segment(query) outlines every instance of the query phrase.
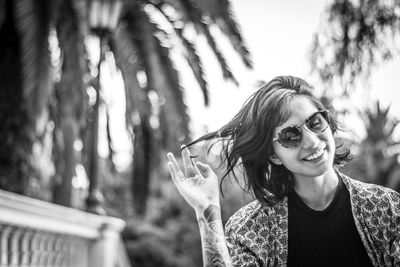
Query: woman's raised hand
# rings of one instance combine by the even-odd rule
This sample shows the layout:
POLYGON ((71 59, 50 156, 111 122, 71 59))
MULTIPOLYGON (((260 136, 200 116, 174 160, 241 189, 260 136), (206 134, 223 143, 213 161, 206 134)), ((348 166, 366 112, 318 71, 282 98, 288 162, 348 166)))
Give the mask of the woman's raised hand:
POLYGON ((186 147, 182 150, 183 168, 183 172, 181 169, 173 154, 168 152, 167 156, 169 161, 168 166, 173 180, 180 193, 189 204, 194 208, 196 212, 203 212, 210 205, 214 205, 219 207, 219 199, 218 178, 209 165, 198 162, 194 162, 193 158, 190 157, 190 151, 186 147))
POLYGON ((169 160, 168 165, 173 181, 181 194, 190 205, 195 209, 199 227, 202 242, 203 260, 203 266, 232 266, 225 240, 224 231, 222 223, 219 201, 218 179, 216 175, 208 165, 199 162, 195 162, 190 156, 190 151, 186 147, 182 150, 183 168, 183 172, 180 168, 175 158, 172 153, 166 154, 169 160))

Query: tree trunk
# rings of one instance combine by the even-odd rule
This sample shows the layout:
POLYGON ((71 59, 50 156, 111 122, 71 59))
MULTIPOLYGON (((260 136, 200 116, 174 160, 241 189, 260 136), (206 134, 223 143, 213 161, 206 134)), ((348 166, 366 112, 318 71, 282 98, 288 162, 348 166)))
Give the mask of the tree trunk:
POLYGON ((134 128, 134 139, 133 162, 132 181, 133 203, 135 212, 140 216, 144 216, 146 212, 147 202, 148 197, 150 189, 151 160, 151 152, 152 150, 151 145, 152 141, 151 132, 150 126, 147 121, 141 121, 139 125, 134 128))
POLYGON ((76 157, 74 149, 74 142, 76 139, 79 127, 75 119, 70 117, 68 118, 64 118, 61 123, 62 141, 62 146, 59 155, 60 156, 57 160, 57 174, 53 191, 53 201, 54 203, 69 207, 72 206, 72 180, 75 174, 76 161, 76 157))

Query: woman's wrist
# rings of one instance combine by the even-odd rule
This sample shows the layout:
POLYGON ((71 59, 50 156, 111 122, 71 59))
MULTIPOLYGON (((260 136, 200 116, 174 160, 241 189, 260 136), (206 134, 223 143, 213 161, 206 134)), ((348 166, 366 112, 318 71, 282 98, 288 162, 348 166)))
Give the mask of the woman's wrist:
POLYGON ((221 210, 220 205, 209 203, 210 204, 202 205, 195 209, 196 217, 198 220, 201 219, 216 220, 220 220, 221 218, 221 210))
POLYGON ((231 261, 225 239, 224 231, 221 216, 221 210, 219 205, 209 204, 202 212, 198 211, 196 215, 198 221, 202 242, 203 258, 203 262, 204 266, 231 266, 231 261))

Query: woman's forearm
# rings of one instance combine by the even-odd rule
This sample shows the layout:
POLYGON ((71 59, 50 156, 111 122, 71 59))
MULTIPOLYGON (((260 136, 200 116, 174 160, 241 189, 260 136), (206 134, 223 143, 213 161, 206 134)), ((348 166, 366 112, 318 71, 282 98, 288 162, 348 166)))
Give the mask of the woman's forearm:
POLYGON ((196 212, 199 225, 202 243, 203 261, 203 266, 232 266, 231 261, 225 239, 221 216, 220 208, 215 205, 210 205, 202 212, 196 212))

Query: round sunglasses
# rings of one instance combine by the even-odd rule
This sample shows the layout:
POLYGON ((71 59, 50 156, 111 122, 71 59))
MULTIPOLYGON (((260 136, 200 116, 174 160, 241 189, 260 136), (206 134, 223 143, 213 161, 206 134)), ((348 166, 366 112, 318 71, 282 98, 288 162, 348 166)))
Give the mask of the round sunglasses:
POLYGON ((329 115, 327 110, 321 110, 314 113, 303 122, 293 125, 286 127, 279 132, 277 136, 273 138, 273 141, 277 141, 279 143, 284 147, 289 148, 294 148, 301 144, 302 137, 302 133, 301 126, 304 124, 306 128, 313 132, 317 134, 324 132, 328 128, 330 121, 329 115))

